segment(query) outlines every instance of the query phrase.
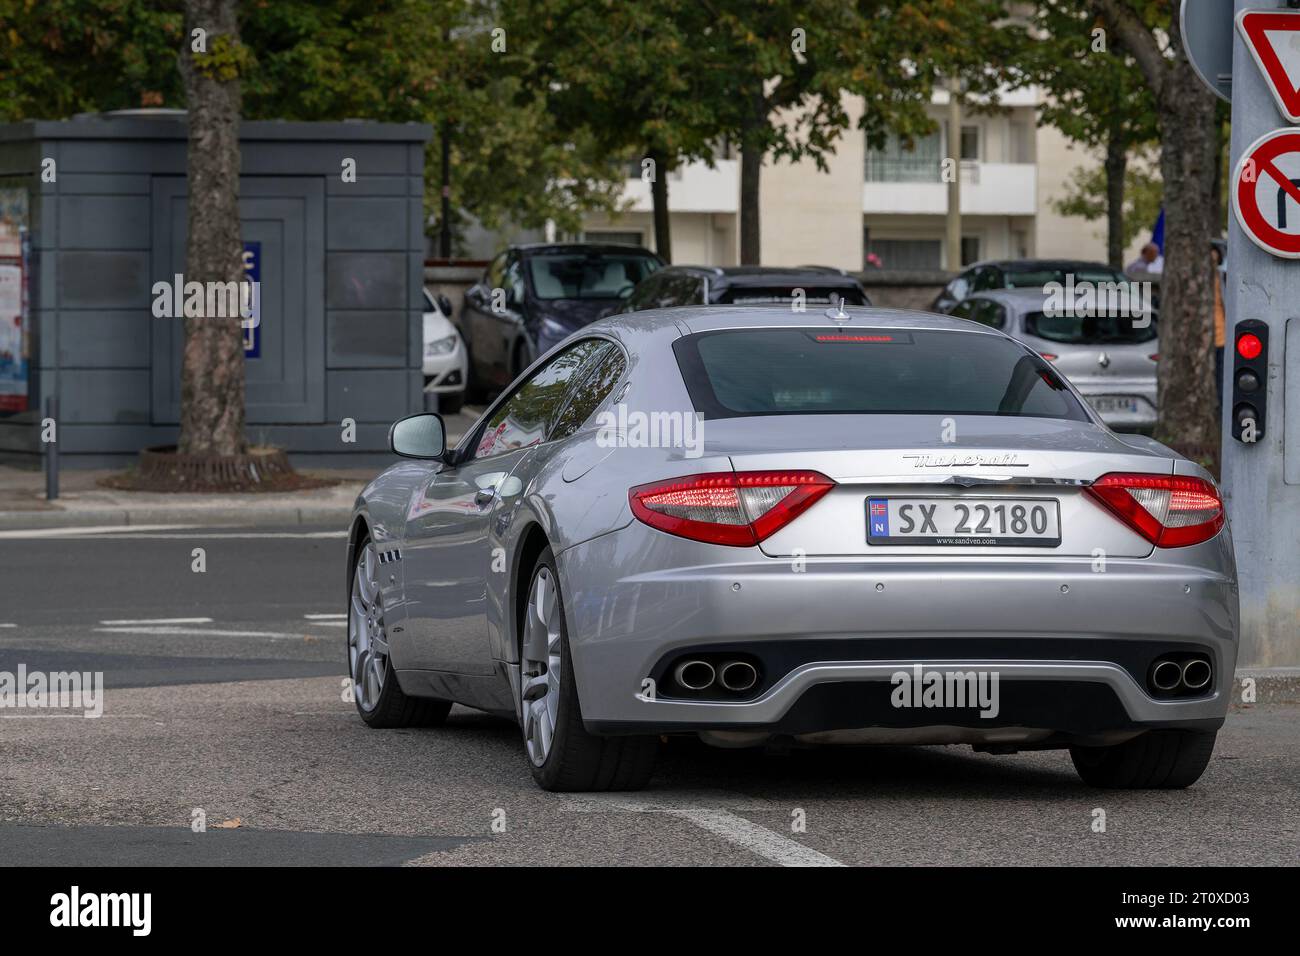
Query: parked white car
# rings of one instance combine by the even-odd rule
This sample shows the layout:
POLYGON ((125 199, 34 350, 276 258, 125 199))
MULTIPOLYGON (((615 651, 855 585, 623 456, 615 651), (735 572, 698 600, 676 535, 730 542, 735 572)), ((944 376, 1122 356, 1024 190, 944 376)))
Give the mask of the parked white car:
POLYGON ((436 298, 426 289, 424 293, 425 309, 423 313, 423 358, 424 392, 438 395, 439 412, 452 415, 462 407, 468 371, 466 347, 451 319, 452 306, 446 296, 440 295, 436 298))

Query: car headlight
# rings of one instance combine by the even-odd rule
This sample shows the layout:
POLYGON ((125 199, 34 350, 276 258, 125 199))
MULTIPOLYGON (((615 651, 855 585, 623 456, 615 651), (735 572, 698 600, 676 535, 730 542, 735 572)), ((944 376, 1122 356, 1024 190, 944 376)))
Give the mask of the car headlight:
POLYGON ((457 340, 457 336, 454 332, 453 334, 426 343, 424 351, 425 356, 430 357, 449 354, 455 350, 457 340))

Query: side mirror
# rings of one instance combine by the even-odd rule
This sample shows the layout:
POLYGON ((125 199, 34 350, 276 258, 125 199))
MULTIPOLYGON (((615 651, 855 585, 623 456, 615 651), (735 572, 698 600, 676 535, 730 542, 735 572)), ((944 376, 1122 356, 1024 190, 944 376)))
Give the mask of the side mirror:
POLYGON ((445 428, 442 418, 434 413, 420 413, 398 420, 389 430, 389 448, 395 454, 402 457, 426 460, 440 460, 445 453, 445 428))
POLYGON ((440 309, 443 313, 445 317, 450 318, 453 316, 453 308, 451 300, 444 293, 439 293, 436 298, 437 303, 440 309))

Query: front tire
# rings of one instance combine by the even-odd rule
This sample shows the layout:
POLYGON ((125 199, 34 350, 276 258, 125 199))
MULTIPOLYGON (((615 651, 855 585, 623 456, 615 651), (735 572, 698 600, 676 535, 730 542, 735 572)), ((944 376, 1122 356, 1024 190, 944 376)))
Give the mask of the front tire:
POLYGON ((548 546, 540 555, 531 573, 521 637, 520 671, 521 725, 533 776, 538 785, 547 791, 574 792, 641 789, 650 781, 658 749, 659 738, 638 736, 599 737, 586 732, 583 722, 554 555, 548 546))
POLYGON ((1205 770, 1212 755, 1217 733, 1176 730, 1152 730, 1121 744, 1107 747, 1070 747, 1070 754, 1079 775, 1087 785, 1108 789, 1181 789, 1195 783, 1205 770))
POLYGON ((347 651, 353 698, 362 720, 371 728, 388 728, 437 725, 444 721, 451 707, 450 701, 412 697, 401 690, 390 658, 384 614, 383 593, 380 585, 378 552, 367 533, 359 543, 348 595, 347 651))

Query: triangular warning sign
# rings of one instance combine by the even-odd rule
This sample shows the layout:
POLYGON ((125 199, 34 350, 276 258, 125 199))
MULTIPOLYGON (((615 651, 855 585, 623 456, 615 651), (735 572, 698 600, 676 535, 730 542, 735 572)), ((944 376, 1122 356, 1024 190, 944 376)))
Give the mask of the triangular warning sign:
POLYGON ((1238 29, 1272 92, 1281 113, 1291 123, 1300 125, 1300 11, 1260 10, 1244 10, 1237 16, 1238 29))

